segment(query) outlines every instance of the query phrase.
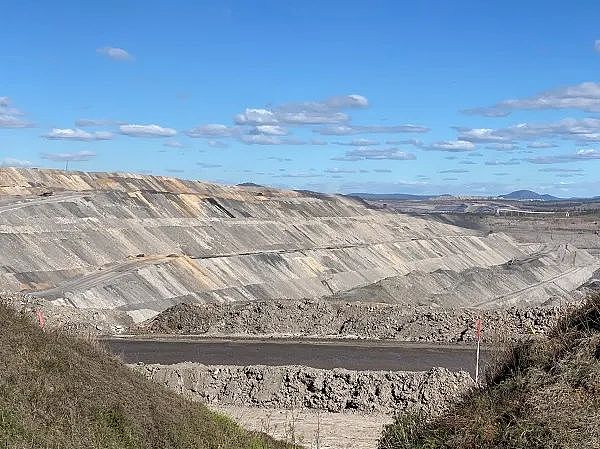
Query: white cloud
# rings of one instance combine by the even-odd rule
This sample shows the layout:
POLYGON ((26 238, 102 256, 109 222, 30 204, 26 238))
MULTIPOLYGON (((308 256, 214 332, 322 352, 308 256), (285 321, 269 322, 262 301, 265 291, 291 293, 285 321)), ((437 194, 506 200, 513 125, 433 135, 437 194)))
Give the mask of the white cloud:
POLYGON ((220 164, 206 163, 202 162, 198 162, 195 164, 202 168, 218 168, 223 166, 220 164))
POLYGON ((15 108, 10 106, 10 99, 5 96, 0 97, 0 128, 24 128, 33 126, 31 122, 28 121, 23 118, 24 114, 23 112, 15 108))
POLYGON ((158 125, 153 124, 145 125, 129 124, 127 125, 120 125, 119 128, 120 133, 132 137, 171 137, 177 134, 176 130, 169 128, 162 127, 158 125))
POLYGON ((97 49, 97 52, 113 60, 120 61, 126 61, 134 59, 131 54, 125 50, 121 48, 115 47, 103 47, 97 49))
POLYGON ((54 128, 49 132, 41 137, 52 140, 70 140, 83 141, 106 140, 112 140, 113 134, 105 131, 91 132, 76 128, 75 129, 65 128, 54 128))
POLYGON ((334 144, 348 146, 370 146, 379 145, 379 142, 374 140, 368 139, 363 139, 356 139, 349 142, 333 142, 334 144))
POLYGON ((540 149, 555 148, 559 146, 555 144, 550 142, 537 141, 536 141, 529 143, 526 148, 536 149, 540 149))
POLYGON ((275 125, 259 125, 254 128, 253 133, 260 134, 276 136, 283 136, 289 134, 288 130, 283 127, 275 125))
POLYGON ((394 125, 390 126, 380 125, 351 125, 329 126, 315 129, 314 131, 322 135, 339 135, 337 136, 346 135, 360 134, 381 133, 424 133, 429 131, 429 128, 418 125, 407 124, 403 125, 394 125))
POLYGON ((521 160, 514 158, 506 161, 492 160, 494 161, 487 161, 486 160, 485 165, 490 166, 506 166, 519 165, 521 160))
POLYGON ((347 161, 372 160, 415 160, 416 156, 411 153, 404 152, 396 148, 381 149, 364 147, 347 151, 344 156, 331 158, 332 160, 347 161))
POLYGON ((75 126, 78 127, 87 127, 102 126, 109 125, 112 123, 110 120, 100 119, 79 119, 75 121, 75 126))
POLYGON ((469 171, 470 170, 462 169, 446 169, 448 170, 443 170, 439 171, 439 173, 444 174, 457 174, 468 173, 469 171))
POLYGON ((459 140, 468 141, 476 143, 492 143, 496 142, 499 143, 504 142, 508 139, 503 136, 494 134, 497 132, 493 129, 489 128, 473 128, 455 127, 459 134, 458 137, 459 140))
POLYGON ((165 147, 180 149, 186 147, 182 143, 178 141, 171 140, 163 143, 163 146, 167 146, 165 147))
POLYGON ((509 143, 498 143, 494 142, 496 143, 491 143, 486 146, 485 148, 494 150, 499 151, 506 151, 508 152, 516 150, 519 146, 517 144, 509 143))
POLYGON ((324 170, 325 173, 334 174, 349 174, 356 173, 356 170, 346 169, 333 168, 329 168, 324 170))
POLYGON ((272 145, 279 145, 283 143, 283 142, 279 137, 260 134, 255 134, 253 135, 242 135, 240 138, 241 141, 247 144, 272 145))
POLYGON ((274 125, 278 124, 278 120, 273 112, 269 110, 265 109, 251 109, 247 108, 244 112, 236 115, 235 120, 236 124, 243 125, 274 125))
POLYGON ((41 156, 44 159, 60 162, 71 161, 87 161, 97 156, 94 152, 88 151, 78 151, 80 152, 66 153, 42 153, 41 156))
POLYGON ((32 162, 31 162, 27 160, 22 160, 9 157, 5 158, 0 160, 0 167, 11 167, 24 168, 32 166, 32 162))
POLYGON ((223 149, 228 147, 228 144, 225 143, 220 141, 214 140, 209 140, 206 142, 208 146, 215 148, 223 149))
POLYGON ((289 124, 302 125, 311 125, 328 124, 343 123, 348 121, 349 117, 347 114, 339 112, 330 113, 324 112, 324 113, 305 111, 301 111, 299 112, 281 112, 277 114, 278 121, 289 124))
POLYGON ((536 164, 553 164, 569 162, 574 162, 586 160, 600 160, 600 150, 596 149, 582 149, 573 154, 548 156, 542 156, 525 159, 529 162, 536 164))
POLYGON ((193 128, 186 132, 189 137, 198 138, 230 137, 237 133, 237 128, 228 126, 221 124, 208 124, 193 128))
POLYGON ((458 138, 462 140, 467 140, 473 142, 503 142, 510 143, 516 140, 525 140, 557 137, 579 141, 588 142, 595 142, 600 141, 600 119, 594 118, 588 118, 578 119, 568 118, 555 122, 538 124, 532 123, 522 123, 512 126, 504 128, 496 129, 485 128, 475 129, 456 127, 455 129, 459 132, 458 138))
POLYGON ((464 140, 453 140, 451 141, 443 141, 434 143, 423 147, 424 149, 429 150, 441 151, 454 152, 463 152, 475 150, 475 146, 472 142, 464 140))
POLYGON ((584 82, 573 86, 570 86, 544 91, 528 98, 504 100, 490 107, 476 108, 463 111, 470 114, 499 116, 497 115, 507 115, 513 111, 518 110, 564 109, 576 109, 588 112, 600 112, 600 83, 592 82, 584 82))

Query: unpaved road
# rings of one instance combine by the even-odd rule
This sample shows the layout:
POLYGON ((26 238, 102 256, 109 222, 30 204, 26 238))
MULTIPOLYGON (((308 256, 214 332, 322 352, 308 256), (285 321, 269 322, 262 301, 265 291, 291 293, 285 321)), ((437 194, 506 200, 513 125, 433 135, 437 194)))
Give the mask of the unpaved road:
MULTIPOLYGON (((121 357, 126 363, 171 364, 188 361, 211 365, 255 365, 259 364, 275 366, 290 365, 301 365, 324 369, 343 368, 355 370, 423 371, 435 367, 444 367, 453 371, 465 370, 473 374, 475 363, 475 352, 473 347, 427 345, 402 343, 338 341, 307 342, 288 340, 249 340, 221 339, 174 340, 127 339, 105 339, 110 350, 121 357)), ((484 361, 488 352, 482 350, 484 361)))

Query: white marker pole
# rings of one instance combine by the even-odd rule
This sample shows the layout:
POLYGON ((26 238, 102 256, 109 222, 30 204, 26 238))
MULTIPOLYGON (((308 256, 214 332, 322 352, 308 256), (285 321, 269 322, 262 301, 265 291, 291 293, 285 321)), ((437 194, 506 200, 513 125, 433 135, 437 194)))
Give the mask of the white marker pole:
POLYGON ((482 326, 482 321, 481 319, 477 319, 476 324, 477 346, 476 355, 476 359, 475 382, 478 387, 479 385, 479 371, 480 349, 481 334, 482 326))

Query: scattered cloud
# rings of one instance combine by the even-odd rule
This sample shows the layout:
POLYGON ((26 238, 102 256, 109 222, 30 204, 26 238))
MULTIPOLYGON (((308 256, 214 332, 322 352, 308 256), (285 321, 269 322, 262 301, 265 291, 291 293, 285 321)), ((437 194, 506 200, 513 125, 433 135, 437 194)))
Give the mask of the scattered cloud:
POLYGON ((507 166, 518 165, 520 164, 520 160, 514 158, 506 161, 493 160, 487 161, 486 160, 485 165, 490 166, 507 166))
POLYGON ((567 155, 541 156, 531 158, 527 158, 526 161, 536 164, 554 164, 568 162, 575 162, 585 160, 596 160, 600 159, 600 150, 594 149, 580 149, 576 153, 567 155))
POLYGON ((469 171, 470 170, 463 169, 449 169, 445 170, 439 171, 439 173, 444 174, 448 174, 455 173, 453 174, 468 173, 469 171))
POLYGON ((462 160, 458 163, 465 165, 477 165, 477 163, 475 161, 471 160, 462 160))
POLYGON ((522 123, 512 126, 504 128, 496 129, 483 128, 475 129, 455 127, 459 134, 458 138, 476 143, 479 142, 498 142, 511 143, 515 140, 526 140, 556 137, 573 140, 580 142, 596 142, 600 141, 600 119, 596 118, 585 118, 579 119, 568 118, 555 122, 537 124, 535 123, 522 123))
POLYGON ((180 149, 185 147, 185 145, 178 141, 172 140, 171 140, 163 143, 164 146, 171 148, 180 149))
POLYGON ((363 134, 392 133, 425 133, 429 131, 429 128, 423 126, 408 124, 403 125, 393 125, 389 126, 383 125, 345 125, 321 127, 314 130, 314 132, 323 135, 333 135, 340 136, 344 135, 363 134))
POLYGON ((125 125, 120 125, 119 128, 120 133, 132 137, 174 137, 177 133, 175 129, 162 127, 158 125, 152 124, 146 125, 130 124, 125 125))
POLYGON ((289 134, 289 132, 286 128, 276 125, 258 125, 249 133, 254 134, 259 134, 275 136, 284 136, 289 134))
POLYGON ((275 125, 279 122, 276 116, 272 111, 265 109, 250 109, 248 107, 245 111, 235 116, 235 123, 239 125, 275 125))
POLYGON ((268 160, 273 160, 279 162, 291 162, 294 160, 290 158, 279 157, 275 156, 271 156, 266 158, 268 160))
POLYGON ((221 164, 217 164, 201 162, 198 162, 195 164, 202 168, 218 168, 223 166, 221 164))
POLYGON ((544 91, 528 98, 504 100, 489 107, 477 108, 466 110, 465 113, 470 114, 490 116, 505 116, 516 110, 568 109, 576 109, 588 112, 600 112, 600 83, 592 82, 584 82, 576 85, 563 87, 555 89, 544 91))
POLYGON ((465 140, 452 140, 450 141, 444 141, 438 142, 431 144, 422 146, 423 149, 428 150, 437 151, 460 152, 474 151, 475 146, 472 142, 465 140))
POLYGON ((75 161, 87 161, 92 159, 97 156, 94 152, 90 151, 78 151, 80 152, 64 153, 42 153, 40 158, 44 159, 58 162, 75 161))
POLYGON ((580 168, 575 169, 563 168, 550 167, 546 168, 542 168, 537 171, 543 172, 554 173, 580 173, 584 172, 584 170, 580 168))
POLYGON ((33 164, 29 161, 8 157, 0 160, 0 167, 9 167, 24 168, 31 167, 33 164))
POLYGON ((520 147, 516 144, 512 143, 491 143, 485 146, 486 149, 490 149, 498 151, 504 151, 508 152, 513 151, 519 148, 520 147))
POLYGON ((34 125, 27 120, 24 119, 24 113, 21 111, 11 106, 10 98, 4 96, 0 98, 0 128, 24 128, 31 127, 34 125))
POLYGON ((530 143, 527 145, 527 148, 536 149, 542 149, 555 148, 559 146, 555 143, 539 141, 535 141, 530 143))
POLYGON ((507 172, 496 172, 498 173, 493 173, 494 176, 507 176, 511 174, 507 172))
POLYGON ((183 173, 186 171, 182 169, 168 168, 165 171, 169 173, 173 173, 178 174, 183 173))
POLYGON ((346 152, 344 156, 331 158, 332 160, 345 161, 374 160, 414 160, 417 158, 414 154, 401 151, 397 148, 380 149, 365 147, 351 150, 346 152))
POLYGON ((346 146, 359 146, 357 147, 370 146, 379 145, 379 142, 374 140, 368 139, 363 139, 356 139, 349 142, 343 142, 339 141, 333 142, 334 144, 346 146))
POLYGON ((75 122, 75 126, 79 128, 83 127, 87 127, 104 126, 112 124, 112 121, 104 119, 87 119, 83 118, 85 119, 77 119, 75 122))
POLYGON ((109 140, 113 138, 113 133, 105 131, 90 132, 77 128, 73 129, 67 128, 54 128, 49 132, 41 137, 52 140, 67 140, 84 141, 105 140, 109 140))
POLYGON ((324 170, 325 173, 336 174, 349 174, 356 173, 356 170, 346 169, 333 168, 329 168, 324 170))
POLYGON ((201 138, 230 137, 234 135, 238 134, 239 130, 235 127, 231 127, 226 125, 220 124, 206 124, 208 125, 203 125, 190 129, 186 133, 189 137, 196 138, 201 138))
POLYGON ((353 94, 351 95, 337 96, 331 97, 321 101, 290 103, 279 105, 272 108, 247 108, 243 112, 236 115, 234 119, 236 124, 241 125, 270 125, 287 124, 300 126, 305 125, 335 124, 344 123, 349 120, 349 115, 340 111, 348 109, 368 107, 368 99, 362 95, 353 94))
POLYGON ((495 130, 490 128, 476 128, 454 127, 455 130, 458 131, 458 139, 463 141, 467 141, 475 143, 500 143, 508 141, 507 137, 501 135, 497 135, 495 130))
POLYGON ((104 47, 96 49, 98 53, 111 59, 117 61, 128 61, 133 59, 133 56, 129 52, 122 48, 114 47, 104 47))
POLYGON ((595 40, 594 45, 594 49, 598 52, 600 52, 600 40, 595 40))
POLYGON ((228 148, 229 145, 226 143, 221 141, 215 140, 209 140, 205 143, 209 146, 213 148, 221 149, 228 148))

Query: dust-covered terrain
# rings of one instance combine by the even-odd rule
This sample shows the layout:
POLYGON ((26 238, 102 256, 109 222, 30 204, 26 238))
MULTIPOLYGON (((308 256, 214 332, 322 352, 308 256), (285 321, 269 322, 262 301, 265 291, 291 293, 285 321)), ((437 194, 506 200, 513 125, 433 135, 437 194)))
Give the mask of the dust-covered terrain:
MULTIPOLYGON (((406 214, 352 197, 275 189, 253 185, 228 186, 164 177, 119 173, 92 173, 49 170, 0 168, 0 290, 6 303, 30 317, 36 317, 44 327, 76 335, 121 336, 124 345, 143 338, 152 349, 153 340, 183 338, 272 339, 287 356, 273 366, 255 366, 252 357, 225 358, 228 364, 134 365, 135 370, 190 397, 239 414, 250 428, 259 429, 270 412, 274 417, 288 409, 323 412, 330 433, 324 436, 331 448, 353 447, 331 424, 335 412, 351 423, 361 413, 371 432, 379 432, 382 414, 418 407, 437 414, 446 402, 473 381, 457 364, 451 371, 419 363, 412 373, 390 365, 391 371, 330 369, 340 365, 334 356, 322 369, 310 368, 325 354, 325 346, 314 345, 315 356, 298 350, 286 337, 303 342, 329 338, 329 345, 344 345, 348 339, 373 344, 412 342, 468 345, 476 340, 475 323, 482 319, 484 344, 542 337, 564 313, 579 305, 585 296, 600 286, 600 239, 594 210, 579 210, 568 216, 549 209, 530 216, 481 215, 479 208, 459 214, 406 214)), ((232 346, 214 341, 211 350, 226 351, 232 346)), ((374 444, 377 434, 360 439, 374 444)), ((475 355, 468 352, 470 374, 475 355)), ((268 344, 253 349, 269 351, 268 344)))

